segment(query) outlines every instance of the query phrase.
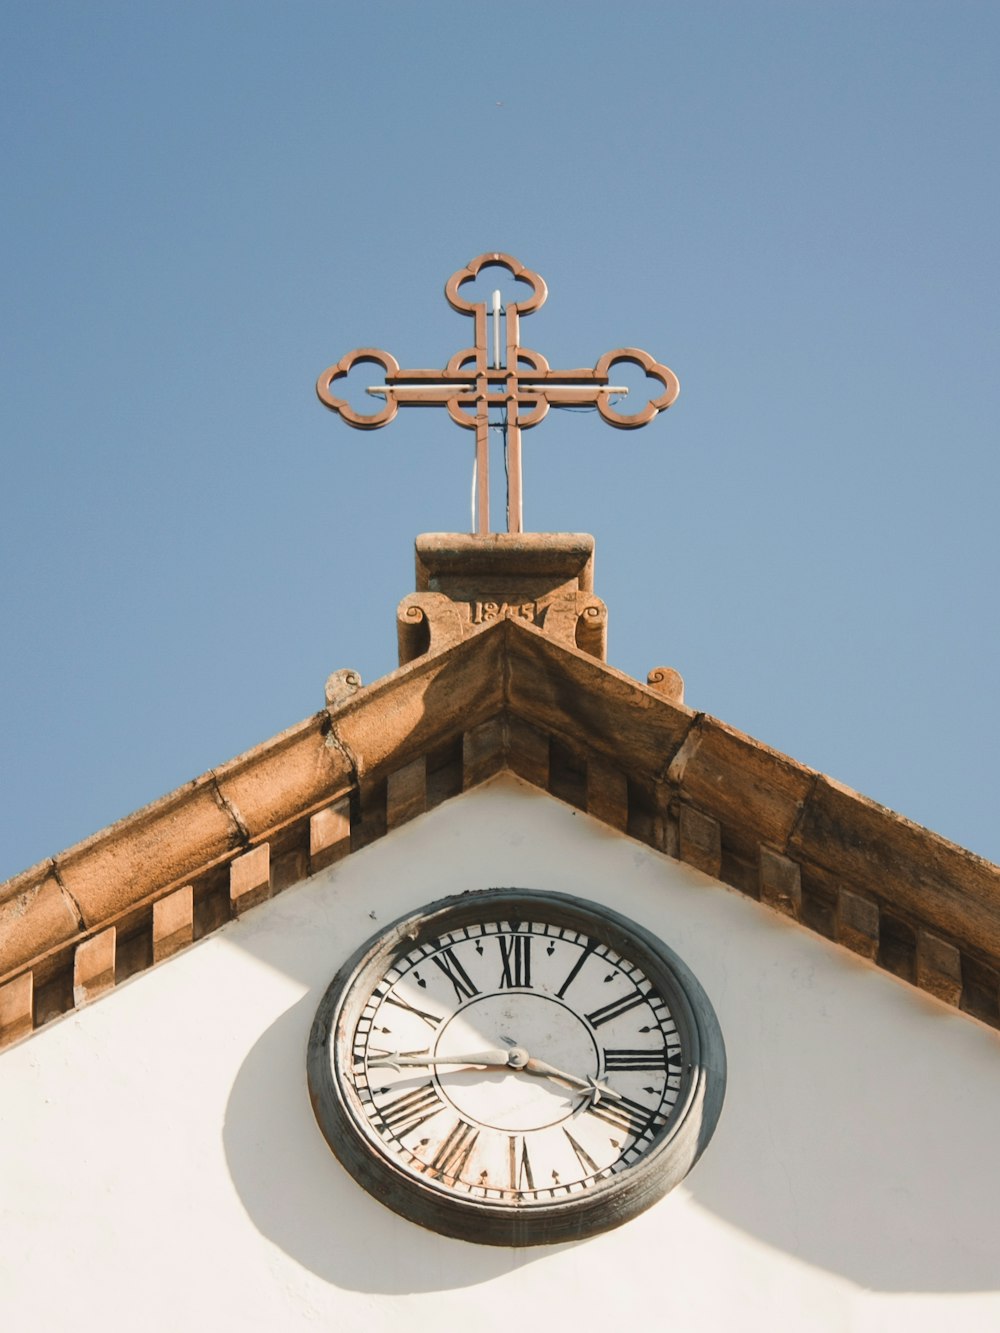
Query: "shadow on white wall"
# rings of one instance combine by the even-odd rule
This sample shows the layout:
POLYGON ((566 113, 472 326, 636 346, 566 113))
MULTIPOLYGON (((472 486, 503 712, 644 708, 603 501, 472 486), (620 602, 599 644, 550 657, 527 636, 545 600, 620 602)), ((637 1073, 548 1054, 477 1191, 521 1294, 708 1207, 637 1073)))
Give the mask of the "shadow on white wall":
MULTIPOLYGON (((727 1096, 717 1134, 681 1190, 653 1207, 652 1226, 693 1203, 767 1246, 875 1292, 957 1292, 1000 1290, 1000 1263, 996 1243, 996 1188, 1000 1173, 1000 1044, 995 1035, 693 871, 610 833, 555 801, 512 787, 481 814, 467 796, 460 822, 443 807, 288 896, 305 894, 280 930, 273 916, 228 938, 268 966, 295 976, 310 990, 265 1031, 247 1054, 232 1086, 223 1133, 228 1166, 242 1202, 259 1230, 300 1264, 346 1289, 400 1294, 473 1285, 554 1253, 547 1247, 511 1252, 446 1240, 398 1218, 365 1194, 330 1153, 314 1121, 305 1084, 305 1051, 313 1014, 340 960, 375 926, 367 920, 372 882, 399 883, 400 867, 435 866, 426 901, 455 889, 442 866, 454 863, 457 885, 486 887, 460 879, 465 844, 499 871, 496 882, 576 892, 595 898, 613 884, 613 906, 659 933, 698 974, 719 1014, 730 1060, 727 1096), (564 836, 573 839, 575 854, 567 865, 564 836)), ((378 904, 383 922, 411 903, 391 892, 378 904)), ((419 903, 423 888, 411 883, 407 891, 419 903)), ((264 913, 280 913, 281 896, 264 913)))

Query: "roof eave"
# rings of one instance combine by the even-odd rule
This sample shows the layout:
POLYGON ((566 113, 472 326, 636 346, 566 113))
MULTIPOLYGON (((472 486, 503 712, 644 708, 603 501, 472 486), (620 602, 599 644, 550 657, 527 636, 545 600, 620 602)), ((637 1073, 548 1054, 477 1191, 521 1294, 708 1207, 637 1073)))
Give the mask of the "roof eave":
POLYGON ((429 653, 143 809, 0 887, 0 1042, 16 1038, 91 995, 87 960, 100 956, 101 987, 114 983, 423 811, 505 769, 668 855, 682 859, 995 1027, 1000 1027, 1000 869, 711 717, 691 710, 522 620, 502 618, 437 653, 429 653))

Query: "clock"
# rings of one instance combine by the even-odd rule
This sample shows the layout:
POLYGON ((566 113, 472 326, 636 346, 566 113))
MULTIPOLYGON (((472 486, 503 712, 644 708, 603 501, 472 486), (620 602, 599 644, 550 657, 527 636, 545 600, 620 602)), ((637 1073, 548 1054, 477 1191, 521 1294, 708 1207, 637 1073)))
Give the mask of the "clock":
POLYGON ((719 1118, 725 1086, 725 1054, 721 1031, 705 992, 681 960, 651 933, 607 908, 565 894, 493 888, 444 899, 394 923, 363 946, 335 976, 317 1011, 308 1046, 308 1081, 316 1119, 331 1149, 360 1184, 392 1210, 440 1233, 480 1243, 511 1246, 545 1244, 586 1237, 622 1224, 660 1198, 686 1175, 708 1142, 719 1118))

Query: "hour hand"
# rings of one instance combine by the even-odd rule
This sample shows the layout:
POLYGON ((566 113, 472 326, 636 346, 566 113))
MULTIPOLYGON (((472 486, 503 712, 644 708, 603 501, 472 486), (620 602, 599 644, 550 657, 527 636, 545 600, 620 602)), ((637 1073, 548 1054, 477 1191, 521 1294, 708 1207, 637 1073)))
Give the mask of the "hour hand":
POLYGON ((592 1075, 585 1078, 565 1072, 539 1059, 529 1058, 521 1067, 525 1072, 549 1078, 565 1084, 586 1094, 590 1105, 595 1105, 604 1097, 619 1101, 623 1095, 607 1084, 597 1081, 592 1075))
POLYGON ((367 1065, 377 1067, 387 1066, 396 1069, 406 1066, 461 1065, 476 1065, 490 1067, 508 1067, 508 1051, 499 1049, 492 1049, 475 1052, 441 1055, 433 1055, 429 1053, 369 1052, 367 1065))

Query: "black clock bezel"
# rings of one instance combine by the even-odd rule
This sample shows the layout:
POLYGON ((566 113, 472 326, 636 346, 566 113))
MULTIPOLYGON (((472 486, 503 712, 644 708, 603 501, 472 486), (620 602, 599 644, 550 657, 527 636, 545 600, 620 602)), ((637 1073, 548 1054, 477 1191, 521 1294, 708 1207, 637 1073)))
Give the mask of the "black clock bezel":
POLYGON ((483 1244, 518 1247, 551 1244, 590 1237, 625 1223, 662 1197, 686 1176, 711 1138, 721 1110, 726 1082, 725 1050, 719 1023, 701 985, 682 961, 652 933, 607 907, 568 894, 516 888, 495 888, 454 895, 403 916, 367 941, 340 969, 322 998, 311 1030, 307 1054, 308 1083, 315 1116, 325 1139, 346 1170, 374 1197, 401 1216, 447 1236, 483 1244), (453 1192, 405 1169, 381 1149, 363 1112, 351 1078, 353 1035, 358 1016, 370 994, 395 961, 421 943, 472 923, 497 920, 543 921, 593 935, 639 966, 666 1002, 677 1025, 685 1060, 681 1088, 668 1121, 655 1135, 639 1161, 573 1195, 557 1201, 495 1201, 453 1192))

